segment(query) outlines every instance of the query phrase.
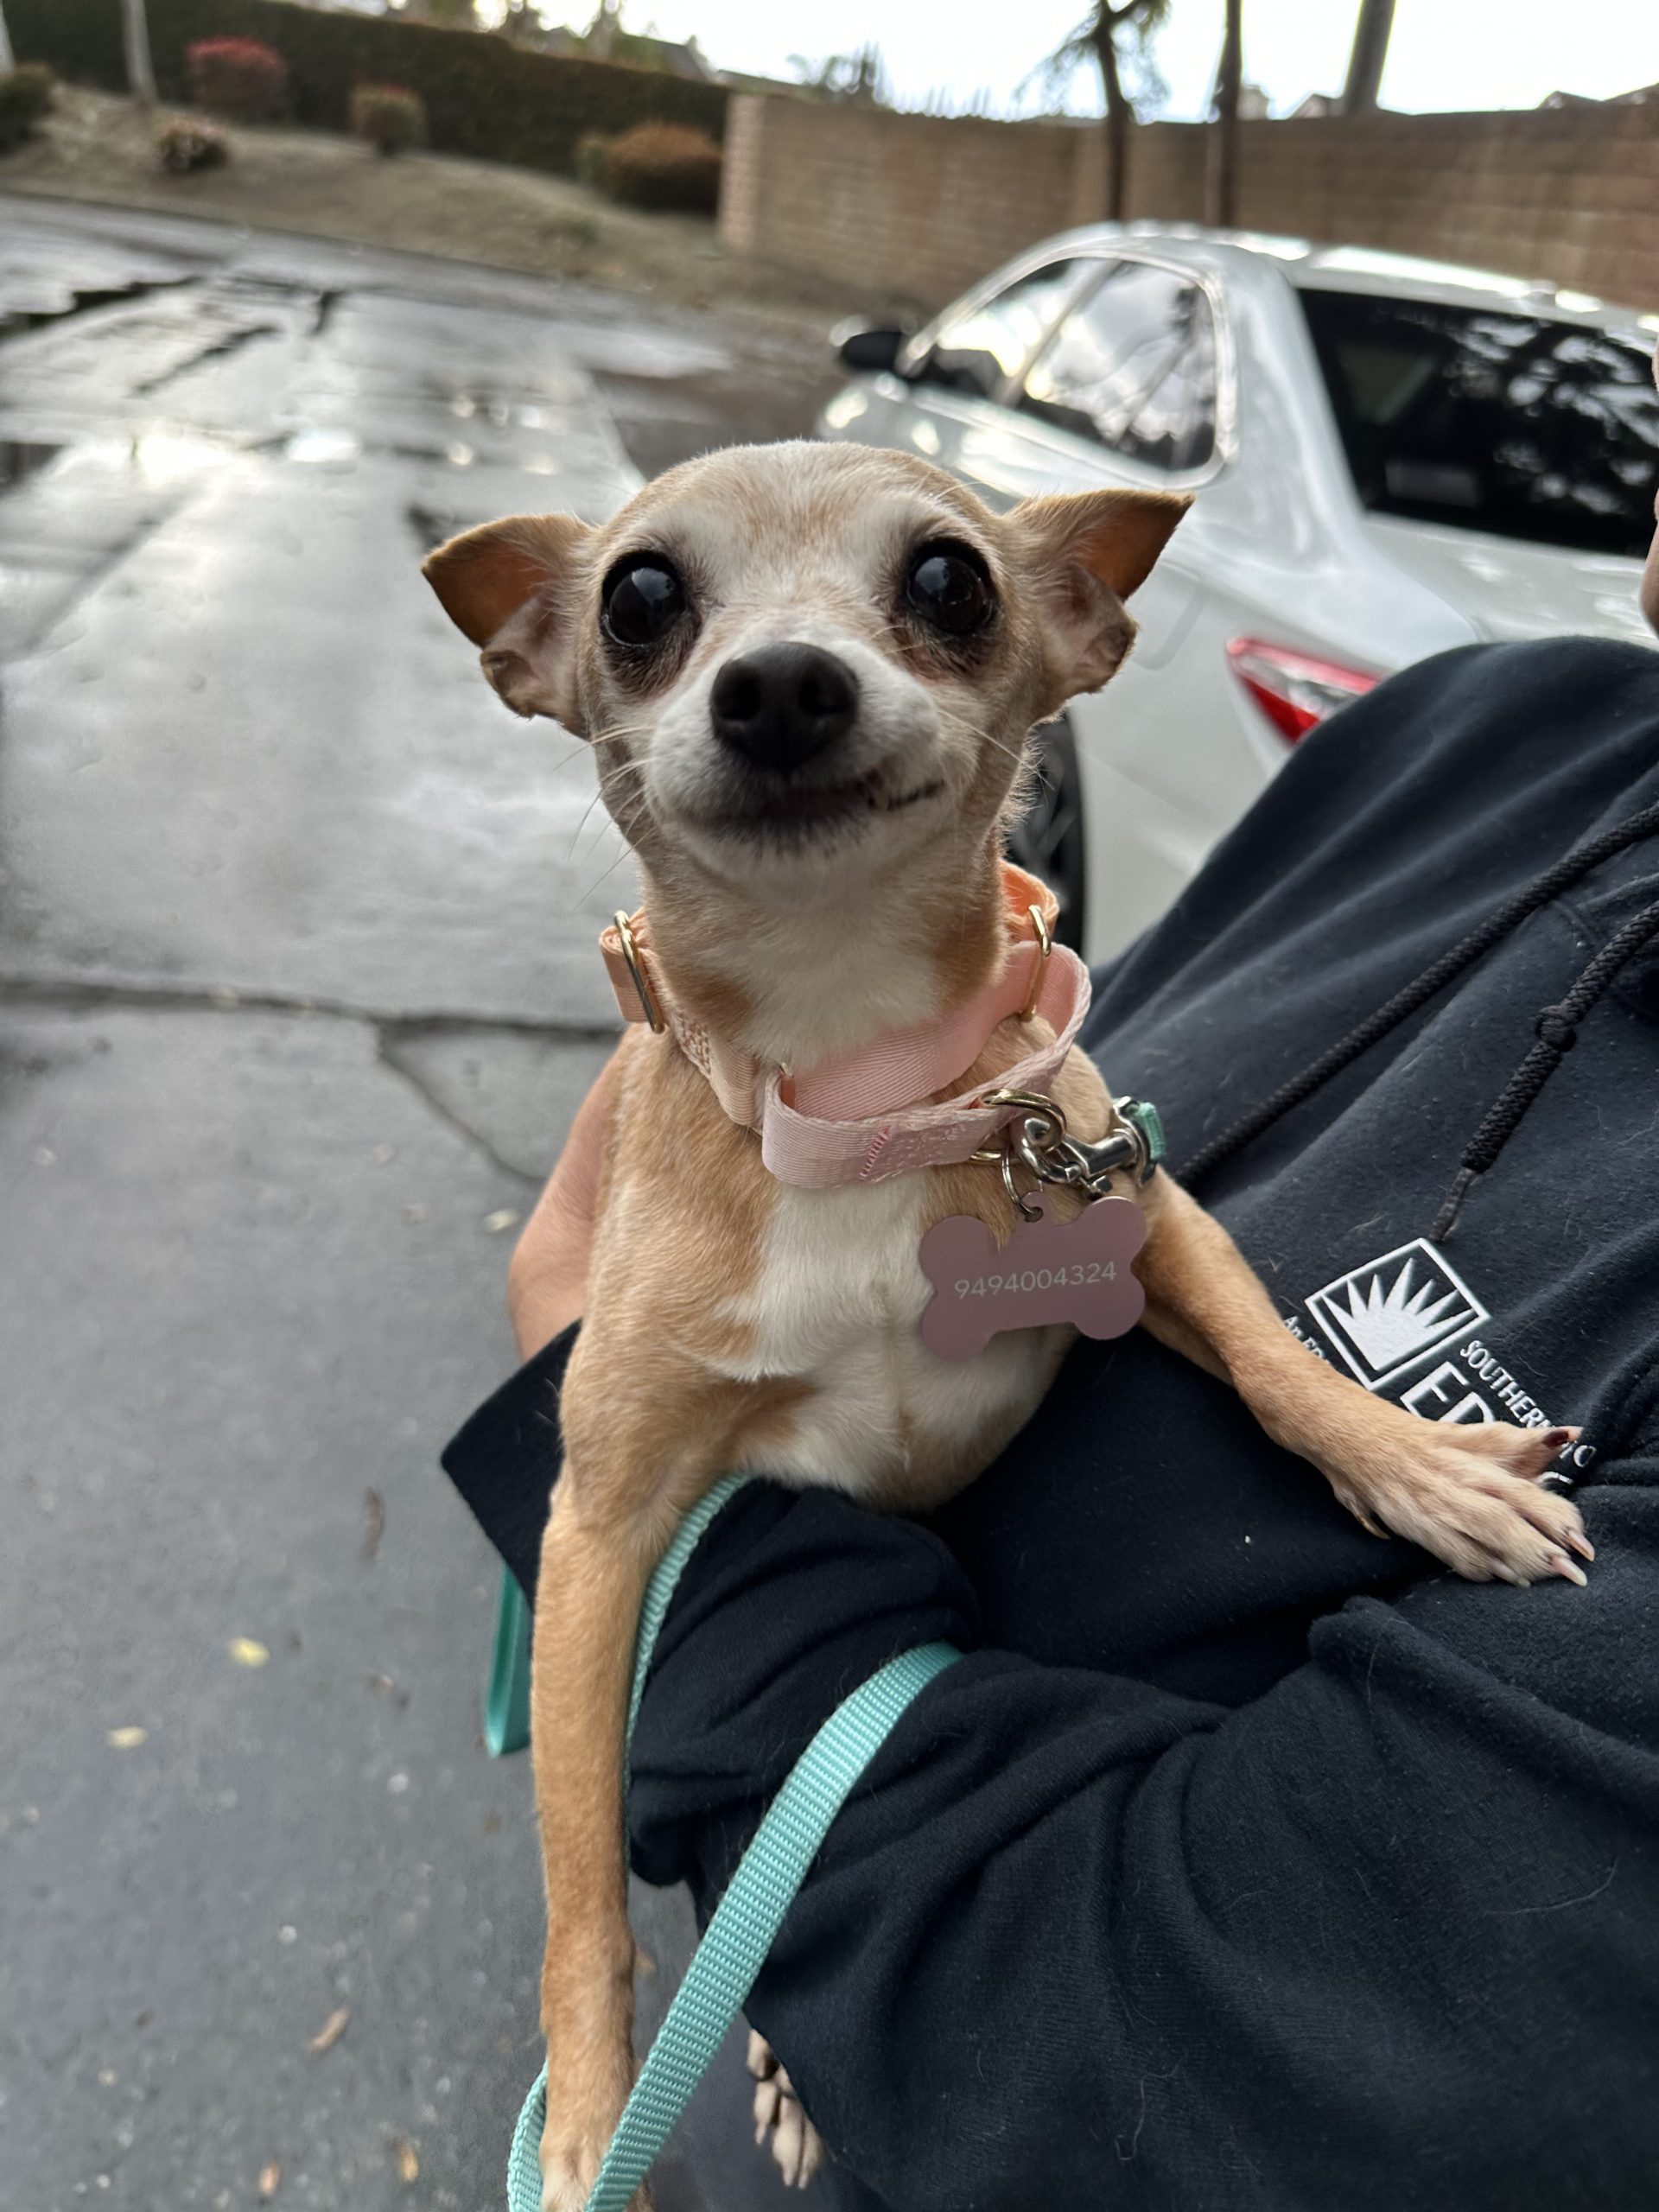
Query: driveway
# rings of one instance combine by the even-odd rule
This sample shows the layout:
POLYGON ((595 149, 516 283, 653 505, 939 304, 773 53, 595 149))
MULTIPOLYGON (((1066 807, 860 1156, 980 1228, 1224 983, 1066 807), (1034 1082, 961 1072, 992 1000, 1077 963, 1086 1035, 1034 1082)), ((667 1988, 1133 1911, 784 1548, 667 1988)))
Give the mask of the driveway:
MULTIPOLYGON (((0 1611, 0 2201, 21 2212, 276 2206, 498 2208, 511 2120, 534 2072, 541 1907, 526 1761, 489 1761, 478 1718, 496 1579, 492 1556, 435 1467, 441 1442, 512 1361, 500 1294, 512 1234, 607 1047, 613 1014, 592 939, 632 887, 581 747, 495 704, 416 573, 425 545, 456 527, 531 505, 603 514, 647 471, 706 443, 804 428, 824 385, 819 355, 784 326, 643 311, 636 301, 446 264, 15 199, 0 203, 0 1499, 5 1533, 0 1611)), ((738 2212, 785 2201, 749 2145, 734 2048, 658 2171, 658 2212, 738 2212)), ((654 2013, 689 1940, 683 1904, 640 1893, 654 2013)))

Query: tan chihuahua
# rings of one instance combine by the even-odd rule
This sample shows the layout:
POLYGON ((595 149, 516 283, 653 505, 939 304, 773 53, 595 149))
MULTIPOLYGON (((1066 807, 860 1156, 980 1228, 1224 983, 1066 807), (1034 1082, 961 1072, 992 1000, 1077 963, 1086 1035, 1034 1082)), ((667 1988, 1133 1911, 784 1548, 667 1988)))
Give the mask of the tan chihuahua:
MULTIPOLYGON (((550 1911, 541 2001, 550 2069, 542 2161, 547 2212, 579 2212, 630 2089, 632 1944, 626 1920, 621 1760, 634 1629, 645 1583, 689 1506, 731 1470, 842 1489, 878 1509, 925 1513, 970 1481, 1031 1415, 1074 1334, 1063 1320, 1003 1329, 976 1357, 950 1361, 924 1343, 923 1236, 947 1217, 972 1217, 1005 1245, 1043 1182, 1050 1226, 1128 1197, 1142 1211, 1144 1325, 1237 1390, 1271 1437, 1314 1464, 1365 1526, 1408 1537, 1471 1579, 1584 1578, 1569 1554, 1592 1556, 1573 1504, 1536 1482, 1573 1432, 1432 1425, 1372 1396, 1297 1345, 1230 1236, 1162 1173, 1072 1039, 1087 994, 1074 957, 1048 942, 1052 901, 1001 859, 1032 729, 1112 677, 1135 635, 1123 603, 1144 580, 1188 503, 1172 494, 1125 491, 1030 499, 999 517, 943 473, 911 457, 834 443, 722 450, 668 472, 598 529, 566 516, 511 518, 465 533, 431 555, 424 572, 511 708, 554 718, 594 743, 605 802, 641 864, 646 906, 607 936, 607 954, 633 1027, 607 1071, 586 1317, 563 1391, 566 1458, 543 1543, 536 1609, 531 1744, 550 1911)), ((785 2164, 803 2179, 817 2156, 797 2117, 785 2164)))

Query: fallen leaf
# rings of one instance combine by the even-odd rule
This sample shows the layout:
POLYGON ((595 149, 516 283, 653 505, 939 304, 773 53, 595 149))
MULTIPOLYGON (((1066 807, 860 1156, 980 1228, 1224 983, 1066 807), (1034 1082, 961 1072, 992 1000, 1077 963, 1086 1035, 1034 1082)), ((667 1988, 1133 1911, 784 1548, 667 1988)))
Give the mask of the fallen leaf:
POLYGON ((420 2163, 415 2145, 407 2138, 400 2136, 396 2139, 393 2145, 394 2156, 399 2179, 405 2186, 412 2184, 419 2177, 420 2163))
POLYGON ((108 1731, 107 1740, 111 1748, 122 1751, 140 1747, 148 1740, 148 1731, 142 1726, 126 1726, 108 1731))
POLYGON ((492 1212, 485 1217, 482 1225, 486 1232, 493 1235, 501 1234, 516 1227, 521 1219, 520 1213, 512 1209, 504 1208, 492 1212))
POLYGON ((271 2159, 262 2168, 258 2178, 257 2188, 260 2202, 269 2202, 276 2194, 280 2186, 282 2177, 282 2169, 278 2160, 271 2159))
POLYGON ((377 1554, 385 1527, 385 1510, 384 1500, 378 1491, 370 1486, 364 1493, 365 1528, 361 1554, 364 1563, 372 1562, 377 1554))
POLYGON ((270 1656, 268 1647, 257 1640, 244 1637, 238 1637, 230 1640, 227 1648, 231 1657, 237 1664, 251 1669, 264 1667, 270 1656))
POLYGON ((331 2012, 322 2027, 310 2041, 309 2049, 313 2053, 321 2054, 331 2049, 340 2039, 345 2031, 351 2016, 349 2006, 341 2006, 331 2012))

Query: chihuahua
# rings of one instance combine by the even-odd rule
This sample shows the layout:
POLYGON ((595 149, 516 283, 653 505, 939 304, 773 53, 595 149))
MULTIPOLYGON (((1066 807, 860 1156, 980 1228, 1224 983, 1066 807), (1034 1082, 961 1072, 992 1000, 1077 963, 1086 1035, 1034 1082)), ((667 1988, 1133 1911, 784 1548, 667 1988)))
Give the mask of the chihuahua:
MULTIPOLYGON (((1079 963, 1052 938, 1052 900, 1002 859, 1006 830, 1026 798, 1029 733, 1114 675, 1135 636, 1127 609, 1188 504, 1172 493, 1126 490, 1030 498, 998 515, 940 470, 899 453, 807 442, 720 451, 668 471, 598 528, 568 516, 511 518, 462 534, 431 554, 424 572, 505 702, 590 740, 605 803, 639 862, 645 901, 603 941, 630 1027, 605 1076, 585 1321, 563 1389, 565 1460, 543 1545, 535 1618, 531 1749, 550 1910, 540 2010, 550 2055, 542 2163, 546 2212, 582 2207, 633 2081, 621 1769, 635 1626, 645 1584, 687 1509, 729 1471, 839 1488, 878 1509, 925 1514, 972 1480, 1030 1416, 1075 1333, 1050 1302, 969 1317, 977 1347, 956 1358, 925 1315, 997 1272, 931 1283, 923 1241, 943 1223, 980 1236, 991 1260, 1040 1212, 1046 1237, 1101 1205, 1135 1207, 1135 1306, 1155 1337, 1234 1386, 1271 1437, 1313 1464, 1366 1528, 1408 1538, 1471 1579, 1585 1578, 1571 1555, 1592 1556, 1573 1504, 1537 1482, 1573 1431, 1433 1425, 1373 1396, 1298 1345, 1228 1234, 1160 1169, 1147 1133, 1072 1044, 1088 990, 1079 963)), ((804 2180, 817 2149, 762 2045, 760 2117, 788 2117, 785 2169, 804 2180)))

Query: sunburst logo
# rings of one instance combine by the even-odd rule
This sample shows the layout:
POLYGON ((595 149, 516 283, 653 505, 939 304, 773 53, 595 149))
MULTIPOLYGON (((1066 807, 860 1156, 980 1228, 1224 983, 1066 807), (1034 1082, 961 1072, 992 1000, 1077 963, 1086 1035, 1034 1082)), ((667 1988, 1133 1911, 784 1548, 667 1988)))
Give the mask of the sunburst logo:
POLYGON ((1490 1318, 1490 1313, 1433 1247, 1420 1238, 1349 1273, 1311 1295, 1306 1305, 1317 1325, 1346 1365, 1368 1389, 1376 1389, 1490 1318))

